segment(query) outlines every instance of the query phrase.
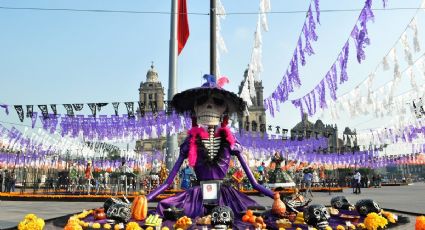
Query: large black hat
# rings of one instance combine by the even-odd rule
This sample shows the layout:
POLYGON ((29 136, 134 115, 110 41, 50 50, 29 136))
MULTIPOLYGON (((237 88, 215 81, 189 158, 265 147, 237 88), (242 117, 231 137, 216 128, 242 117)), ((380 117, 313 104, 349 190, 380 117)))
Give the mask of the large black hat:
POLYGON ((228 82, 228 79, 224 77, 220 78, 217 84, 215 76, 211 75, 204 75, 203 77, 207 82, 200 87, 192 88, 179 93, 174 96, 171 102, 171 106, 179 113, 192 112, 197 99, 204 96, 209 96, 215 94, 221 94, 227 103, 228 107, 228 114, 237 113, 242 114, 246 107, 246 102, 241 98, 234 93, 223 89, 222 86, 223 84, 228 82))

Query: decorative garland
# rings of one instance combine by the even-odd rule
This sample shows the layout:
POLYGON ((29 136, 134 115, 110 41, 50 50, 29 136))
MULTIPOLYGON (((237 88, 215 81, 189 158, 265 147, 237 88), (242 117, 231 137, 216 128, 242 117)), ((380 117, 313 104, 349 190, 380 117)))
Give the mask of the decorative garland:
MULTIPOLYGON (((309 6, 307 12, 306 18, 303 25, 294 50, 293 55, 284 75, 281 80, 277 87, 270 96, 264 99, 265 110, 266 108, 273 117, 275 112, 273 101, 276 103, 276 110, 279 111, 279 103, 283 103, 288 100, 288 94, 294 91, 294 87, 299 88, 301 85, 301 81, 299 75, 298 69, 299 63, 303 66, 306 64, 305 53, 309 56, 315 54, 313 49, 310 43, 317 41, 318 37, 316 33, 316 24, 320 24, 320 11, 319 0, 314 0, 309 6), (313 16, 313 9, 312 11, 313 3, 315 9, 316 15, 315 19, 313 16), (302 44, 304 39, 304 45, 302 44)), ((253 90, 253 78, 250 87, 253 90)))
MULTIPOLYGON (((350 39, 353 39, 356 52, 357 60, 360 64, 366 58, 364 48, 370 44, 370 40, 368 36, 367 23, 374 20, 374 15, 372 11, 372 0, 366 0, 364 7, 361 11, 358 19, 351 32, 350 36, 344 44, 336 59, 327 72, 324 77, 314 89, 304 96, 300 98, 291 101, 294 106, 299 109, 301 118, 306 110, 309 116, 316 114, 318 108, 324 109, 327 108, 325 89, 325 81, 331 98, 334 102, 337 99, 336 92, 338 88, 338 74, 339 76, 339 84, 343 84, 344 82, 348 81, 347 66, 349 54, 350 39), (318 106, 315 104, 319 102, 318 106), (338 72, 338 66, 339 68, 339 75, 338 72)), ((279 100, 275 99, 276 103, 279 100)))

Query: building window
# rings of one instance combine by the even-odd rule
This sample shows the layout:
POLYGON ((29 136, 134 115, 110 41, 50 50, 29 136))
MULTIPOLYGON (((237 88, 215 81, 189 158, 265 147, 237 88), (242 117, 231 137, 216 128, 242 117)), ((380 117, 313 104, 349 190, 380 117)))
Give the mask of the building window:
POLYGON ((251 125, 252 123, 252 131, 255 132, 257 131, 257 122, 256 121, 252 121, 251 125))
POLYGON ((148 84, 149 87, 153 87, 153 84, 148 84))
POLYGON ((153 99, 153 95, 151 94, 149 94, 149 100, 152 100, 153 99))

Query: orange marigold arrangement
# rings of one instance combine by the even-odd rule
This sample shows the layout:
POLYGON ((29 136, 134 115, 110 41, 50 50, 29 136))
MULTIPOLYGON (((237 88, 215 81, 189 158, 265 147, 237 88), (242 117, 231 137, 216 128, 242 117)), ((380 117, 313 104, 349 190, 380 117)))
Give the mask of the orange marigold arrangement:
POLYGON ((389 222, 394 224, 395 223, 396 223, 395 217, 394 214, 393 214, 390 212, 382 210, 381 213, 389 222))
POLYGON ((419 216, 416 218, 415 229, 416 230, 425 230, 425 216, 419 216))
POLYGON ((382 229, 386 227, 388 223, 387 219, 378 214, 374 212, 372 212, 367 215, 364 221, 364 224, 367 230, 375 230, 382 229))

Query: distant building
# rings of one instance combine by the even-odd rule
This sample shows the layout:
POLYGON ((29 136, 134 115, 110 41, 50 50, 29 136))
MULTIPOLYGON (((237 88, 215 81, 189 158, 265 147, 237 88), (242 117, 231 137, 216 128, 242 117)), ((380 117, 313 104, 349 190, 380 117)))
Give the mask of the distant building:
POLYGON ((144 107, 144 112, 148 111, 152 111, 152 107, 160 111, 164 110, 164 89, 161 82, 159 80, 158 74, 154 67, 153 62, 151 66, 146 75, 146 82, 141 81, 139 89, 139 101, 143 103, 144 107))
POLYGON ((328 148, 320 151, 327 153, 336 153, 358 151, 359 147, 357 144, 356 130, 352 131, 347 127, 345 129, 343 133, 343 141, 338 136, 338 130, 337 125, 325 125, 320 119, 313 123, 308 120, 308 114, 304 113, 301 121, 293 127, 290 131, 290 135, 292 140, 298 139, 299 140, 304 139, 326 137, 324 138, 328 138, 328 148))
MULTIPOLYGON (((144 107, 144 112, 152 112, 152 108, 158 111, 162 111, 165 109, 164 100, 165 96, 164 89, 161 82, 159 81, 159 77, 158 73, 152 64, 146 75, 146 82, 141 82, 138 90, 139 92, 139 102, 143 103, 144 107)), ((166 137, 158 137, 160 138, 155 138, 139 140, 136 141, 136 147, 135 151, 139 153, 146 152, 162 151, 167 148, 166 137)), ((186 132, 178 134, 178 143, 181 144, 186 136, 186 132)), ((141 114, 139 108, 137 114, 141 114)))
MULTIPOLYGON (((264 87, 262 85, 262 81, 254 81, 255 91, 255 96, 251 98, 252 104, 248 109, 249 115, 239 118, 239 128, 246 131, 255 132, 259 132, 266 133, 266 115, 264 106, 263 101, 263 91, 264 87)), ((246 81, 248 76, 248 67, 244 73, 244 78, 240 85, 238 94, 240 95, 242 91, 242 88, 246 81)))

